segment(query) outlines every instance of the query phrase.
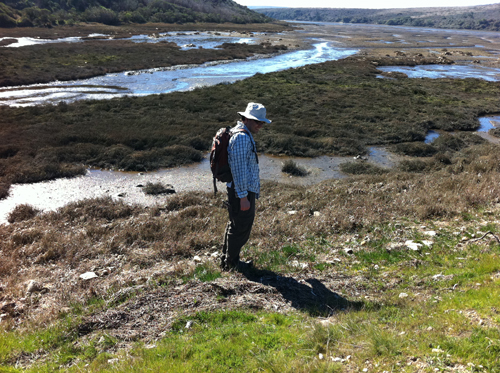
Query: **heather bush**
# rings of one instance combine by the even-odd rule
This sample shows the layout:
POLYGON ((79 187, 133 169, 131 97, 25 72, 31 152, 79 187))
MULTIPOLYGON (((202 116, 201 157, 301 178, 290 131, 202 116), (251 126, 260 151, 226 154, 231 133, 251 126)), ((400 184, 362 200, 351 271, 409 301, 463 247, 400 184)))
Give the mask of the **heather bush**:
POLYGON ((15 207, 9 214, 7 219, 9 223, 13 223, 22 221, 30 219, 34 217, 42 211, 28 204, 20 204, 15 207))
POLYGON ((175 190, 174 190, 172 185, 164 185, 163 183, 159 182, 154 183, 150 182, 149 182, 144 186, 143 190, 145 194, 152 195, 170 194, 175 193, 175 190))
POLYGON ((297 176, 301 177, 303 176, 307 176, 309 173, 304 167, 299 165, 295 162, 292 160, 286 160, 283 164, 281 170, 285 173, 289 174, 293 176, 297 176))

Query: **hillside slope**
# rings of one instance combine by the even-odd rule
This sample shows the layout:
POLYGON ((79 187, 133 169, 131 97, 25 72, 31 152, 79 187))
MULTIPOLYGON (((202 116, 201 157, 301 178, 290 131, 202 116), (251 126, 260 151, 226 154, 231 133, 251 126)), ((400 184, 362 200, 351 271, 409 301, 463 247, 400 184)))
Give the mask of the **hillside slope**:
POLYGON ((111 25, 116 25, 124 23, 140 23, 153 22, 172 23, 205 22, 222 23, 226 22, 239 23, 260 23, 269 21, 268 17, 253 11, 230 0, 129 0, 125 1, 113 0, 56 0, 52 1, 40 0, 7 0, 0 3, 0 27, 33 26, 49 26, 67 24, 72 24, 78 22, 96 22, 111 25))
POLYGON ((500 31, 500 4, 479 6, 443 8, 418 8, 396 9, 353 9, 331 8, 274 8, 256 9, 256 11, 273 18, 283 20, 359 23, 397 25, 459 29, 466 29, 500 31))

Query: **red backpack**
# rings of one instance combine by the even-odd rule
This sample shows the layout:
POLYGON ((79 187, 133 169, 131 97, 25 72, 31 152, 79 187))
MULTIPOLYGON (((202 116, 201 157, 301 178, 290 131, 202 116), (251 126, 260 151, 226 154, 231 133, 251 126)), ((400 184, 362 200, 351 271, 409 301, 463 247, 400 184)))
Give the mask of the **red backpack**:
MULTIPOLYGON (((232 173, 231 172, 228 161, 228 152, 227 150, 230 138, 234 134, 229 126, 218 130, 214 138, 210 155, 210 166, 213 176, 214 194, 218 193, 217 192, 216 180, 227 183, 233 181, 232 173)), ((240 129, 235 132, 243 132, 248 133, 245 129, 240 129)))

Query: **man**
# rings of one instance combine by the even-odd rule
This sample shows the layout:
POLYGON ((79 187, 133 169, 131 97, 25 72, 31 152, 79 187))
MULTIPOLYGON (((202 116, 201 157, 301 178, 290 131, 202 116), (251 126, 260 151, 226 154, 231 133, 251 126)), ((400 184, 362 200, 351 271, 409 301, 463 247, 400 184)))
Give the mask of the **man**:
POLYGON ((239 112, 241 120, 231 130, 232 134, 228 147, 228 160, 234 181, 227 184, 229 220, 225 232, 221 264, 223 269, 228 270, 234 269, 243 270, 250 267, 251 263, 240 262, 240 251, 249 238, 255 215, 255 202, 260 192, 260 182, 258 160, 255 142, 252 135, 257 134, 265 123, 272 123, 266 116, 266 108, 260 103, 249 103, 245 112, 239 112))

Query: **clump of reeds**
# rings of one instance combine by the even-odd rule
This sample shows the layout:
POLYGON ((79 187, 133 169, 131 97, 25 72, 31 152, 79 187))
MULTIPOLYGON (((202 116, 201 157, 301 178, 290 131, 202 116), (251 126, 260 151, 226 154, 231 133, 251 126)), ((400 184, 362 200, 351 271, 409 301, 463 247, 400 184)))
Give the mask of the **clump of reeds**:
POLYGON ((307 171, 305 167, 298 165, 295 161, 291 160, 287 160, 283 163, 281 171, 290 175, 302 177, 309 175, 309 171, 307 171))
POLYGON ((42 211, 28 204, 22 204, 17 206, 16 206, 13 211, 9 214, 7 219, 9 223, 19 222, 33 218, 41 212, 42 211))
POLYGON ((171 194, 175 193, 175 191, 172 185, 164 185, 163 183, 159 182, 149 182, 143 187, 143 192, 148 195, 156 195, 167 194, 171 194))

